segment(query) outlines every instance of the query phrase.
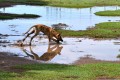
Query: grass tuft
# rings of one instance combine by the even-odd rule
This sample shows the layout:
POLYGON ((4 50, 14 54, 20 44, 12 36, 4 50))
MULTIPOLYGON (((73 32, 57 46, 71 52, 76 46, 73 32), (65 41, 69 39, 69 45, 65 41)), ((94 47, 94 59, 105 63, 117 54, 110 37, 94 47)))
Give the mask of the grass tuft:
POLYGON ((30 18, 34 18, 41 17, 39 15, 29 14, 16 14, 4 13, 0 13, 0 19, 3 20, 11 19, 22 18, 28 18, 26 19, 30 18))
POLYGON ((120 16, 120 10, 106 10, 108 11, 104 11, 96 12, 95 15, 104 16, 120 16))

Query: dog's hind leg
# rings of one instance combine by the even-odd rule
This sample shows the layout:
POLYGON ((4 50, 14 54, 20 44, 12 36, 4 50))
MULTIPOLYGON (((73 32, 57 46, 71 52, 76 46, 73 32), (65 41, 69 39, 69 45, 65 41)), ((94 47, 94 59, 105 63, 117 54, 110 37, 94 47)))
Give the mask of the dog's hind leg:
POLYGON ((27 34, 27 36, 23 39, 23 43, 27 37, 30 37, 28 36, 32 34, 36 31, 33 30, 33 31, 27 34))
POLYGON ((35 33, 35 35, 31 37, 30 44, 31 47, 31 43, 33 39, 34 38, 39 34, 35 33))
POLYGON ((49 44, 51 40, 51 36, 49 34, 48 36, 49 44))

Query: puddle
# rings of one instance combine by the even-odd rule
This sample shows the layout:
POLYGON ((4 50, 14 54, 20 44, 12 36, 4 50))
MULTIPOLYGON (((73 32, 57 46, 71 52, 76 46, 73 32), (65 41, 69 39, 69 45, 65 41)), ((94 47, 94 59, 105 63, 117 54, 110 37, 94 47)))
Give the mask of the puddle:
MULTIPOLYGON (((113 43, 117 42, 118 44, 119 40, 104 40, 100 41, 97 40, 95 41, 91 39, 77 38, 64 38, 64 42, 61 44, 60 45, 56 44, 52 44, 48 45, 48 39, 44 38, 38 39, 40 38, 36 38, 32 44, 35 46, 29 47, 30 46, 25 46, 21 48, 17 46, 13 45, 11 45, 4 47, 0 46, 0 51, 7 51, 11 53, 15 53, 20 57, 24 57, 28 59, 31 59, 36 60, 41 62, 50 63, 55 63, 66 64, 70 64, 87 55, 98 60, 113 61, 119 61, 120 59, 116 57, 120 54, 120 45, 116 45, 113 43), (78 41, 81 40, 81 42, 78 41)), ((28 40, 23 44, 28 44, 29 40, 28 38, 28 40)))

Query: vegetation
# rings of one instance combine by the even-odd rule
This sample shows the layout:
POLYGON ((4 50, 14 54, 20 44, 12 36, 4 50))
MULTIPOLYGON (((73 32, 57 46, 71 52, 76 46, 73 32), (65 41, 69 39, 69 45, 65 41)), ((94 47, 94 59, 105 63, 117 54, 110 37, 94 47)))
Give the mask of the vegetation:
POLYGON ((53 64, 37 64, 27 65, 17 66, 16 69, 24 70, 25 71, 20 73, 16 73, 0 71, 0 80, 73 80, 71 79, 80 80, 96 80, 97 78, 114 79, 120 79, 120 64, 114 63, 95 63, 97 64, 93 64, 77 65, 69 65, 53 64))
POLYGON ((22 18, 34 18, 41 17, 39 15, 29 14, 16 14, 4 13, 0 13, 0 19, 3 20, 9 19, 22 18))
POLYGON ((72 37, 70 36, 75 37, 84 37, 99 38, 116 38, 120 37, 120 22, 103 22, 105 23, 100 23, 95 25, 95 27, 90 28, 86 30, 77 31, 69 30, 58 30, 61 34, 62 32, 62 36, 68 36, 72 37))
POLYGON ((103 6, 112 5, 120 5, 120 1, 118 0, 45 0, 50 4, 48 5, 55 6, 68 7, 73 7, 80 8, 89 7, 98 6, 102 6, 105 5, 103 6))
POLYGON ((120 5, 120 0, 0 0, 0 2, 8 2, 15 3, 19 4, 17 3, 24 4, 39 5, 47 5, 52 6, 67 7, 72 7, 81 8, 86 7, 101 6, 106 6, 110 5, 108 6, 115 5, 120 5))
POLYGON ((107 10, 109 11, 103 11, 97 12, 94 14, 101 16, 120 16, 120 10, 107 10))

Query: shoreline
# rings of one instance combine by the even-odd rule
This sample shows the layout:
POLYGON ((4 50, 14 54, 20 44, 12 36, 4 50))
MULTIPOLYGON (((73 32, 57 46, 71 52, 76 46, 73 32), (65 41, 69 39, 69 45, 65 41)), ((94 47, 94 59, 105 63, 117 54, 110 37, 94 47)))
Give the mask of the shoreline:
POLYGON ((9 72, 14 71, 14 69, 10 69, 14 66, 19 65, 30 64, 34 64, 38 63, 38 62, 31 60, 30 60, 20 57, 10 55, 8 54, 12 54, 8 52, 0 52, 0 70, 7 71, 11 71, 9 72))
MULTIPOLYGON (((36 61, 29 59, 27 59, 23 57, 19 57, 11 55, 7 55, 12 53, 6 52, 0 52, 0 70, 5 71, 12 72, 16 72, 23 71, 19 69, 15 69, 14 66, 20 65, 24 65, 28 64, 26 65, 31 64, 45 64, 38 61, 36 61)), ((93 58, 87 57, 82 57, 82 58, 76 61, 71 64, 65 64, 68 65, 82 65, 89 64, 104 63, 117 63, 115 64, 120 63, 120 61, 111 61, 97 60, 93 58)), ((53 63, 47 63, 50 64, 55 64, 53 63)))

